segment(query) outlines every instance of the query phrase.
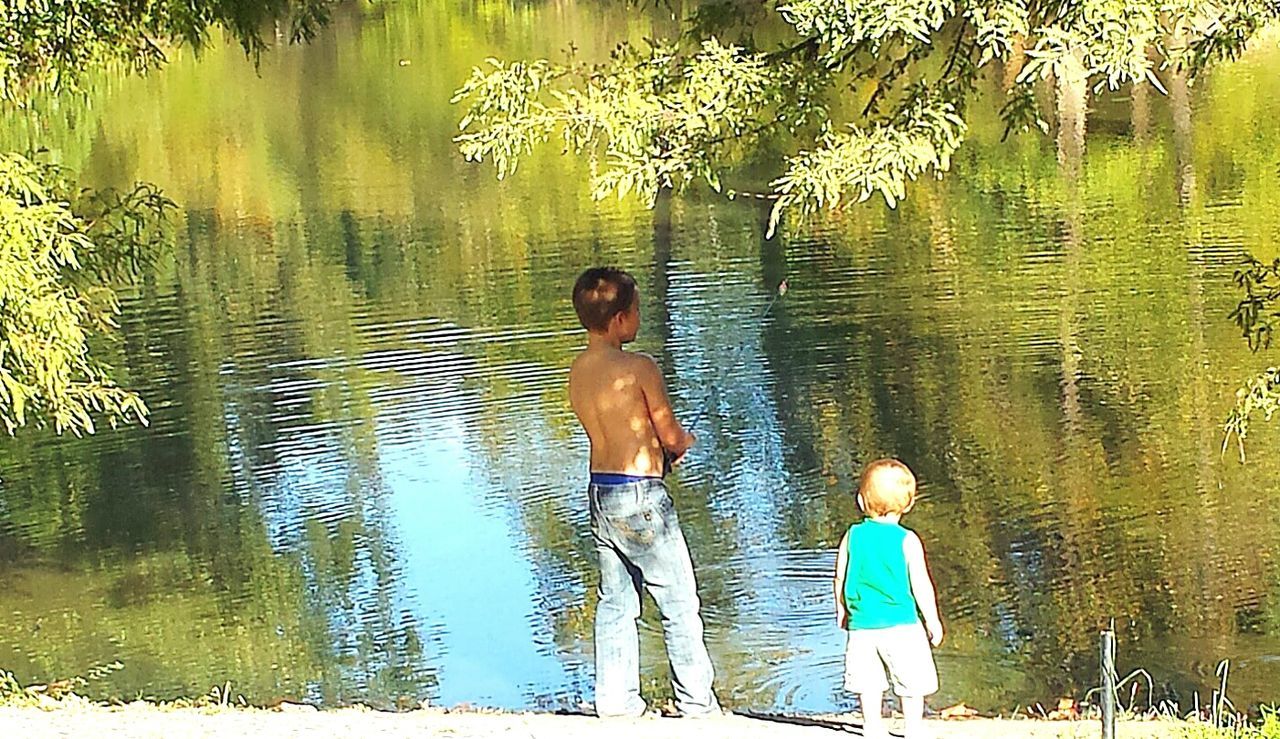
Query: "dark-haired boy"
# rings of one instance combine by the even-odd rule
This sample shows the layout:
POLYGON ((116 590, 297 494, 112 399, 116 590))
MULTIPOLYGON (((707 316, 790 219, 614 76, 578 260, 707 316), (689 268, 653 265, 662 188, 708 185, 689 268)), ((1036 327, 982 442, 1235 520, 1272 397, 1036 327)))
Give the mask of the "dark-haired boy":
POLYGON ((640 323, 639 298, 634 279, 621 269, 595 268, 585 271, 574 284, 573 299, 575 310, 588 335, 588 346, 573 362, 569 377, 570 402, 590 441, 590 517, 601 573, 595 624, 596 708, 599 716, 641 715, 647 707, 640 693, 637 621, 640 614, 640 586, 647 586, 661 613, 677 708, 685 716, 715 715, 720 711, 712 690, 713 670, 703 639, 703 628, 691 559, 672 502, 663 482, 664 453, 678 461, 696 440, 674 417, 660 370, 650 356, 624 351, 621 346, 635 339, 640 323))

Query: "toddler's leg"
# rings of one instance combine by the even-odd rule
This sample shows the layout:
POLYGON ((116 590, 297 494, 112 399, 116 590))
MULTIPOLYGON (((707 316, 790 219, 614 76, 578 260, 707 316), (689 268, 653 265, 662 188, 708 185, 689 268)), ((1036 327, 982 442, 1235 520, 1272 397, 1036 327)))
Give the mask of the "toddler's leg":
POLYGON ((920 696, 900 696, 904 718, 904 733, 905 739, 926 739, 923 715, 924 698, 920 696))
POLYGON ((859 696, 863 717, 863 739, 890 739, 882 712, 882 692, 862 692, 859 696))
POLYGON ((920 624, 885 629, 886 649, 883 653, 891 675, 894 691, 901 699, 904 721, 905 736, 909 739, 924 739, 926 731, 923 720, 924 696, 934 694, 938 688, 937 674, 926 633, 920 624))

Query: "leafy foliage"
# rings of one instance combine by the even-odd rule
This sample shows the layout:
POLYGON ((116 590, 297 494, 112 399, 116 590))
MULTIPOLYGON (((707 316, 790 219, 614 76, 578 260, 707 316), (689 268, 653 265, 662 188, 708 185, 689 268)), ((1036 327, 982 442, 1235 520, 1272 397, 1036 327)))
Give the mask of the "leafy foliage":
POLYGON ((892 208, 905 196, 905 183, 928 171, 940 175, 965 136, 965 105, 975 94, 977 78, 989 64, 1000 60, 1021 68, 1001 109, 1008 130, 1048 129, 1036 111, 1034 86, 1047 76, 1082 78, 1096 90, 1149 81, 1160 87, 1157 71, 1169 66, 1195 73, 1214 61, 1238 55, 1257 30, 1280 15, 1280 4, 1272 0, 1061 0, 1041 3, 1030 0, 783 0, 773 11, 785 24, 787 37, 770 45, 757 43, 754 29, 763 24, 754 5, 735 14, 718 5, 689 14, 678 40, 655 42, 644 52, 624 45, 609 63, 575 72, 545 60, 509 63, 491 59, 488 69, 477 68, 453 98, 468 105, 457 141, 469 160, 493 159, 500 177, 514 171, 520 158, 561 132, 567 151, 592 156, 594 196, 635 192, 651 204, 660 187, 682 188, 700 178, 719 191, 722 177, 755 151, 778 142, 788 151, 783 174, 771 181, 774 227, 786 210, 804 214, 881 194, 892 208), (852 98, 861 111, 846 111, 852 98))
POLYGON ((1224 452, 1233 434, 1237 439, 1241 462, 1245 460, 1244 442, 1247 437, 1251 417, 1260 412, 1266 421, 1270 421, 1280 406, 1280 368, 1271 367, 1256 376, 1248 379, 1236 393, 1236 403, 1229 415, 1225 425, 1224 452))
POLYGON ((827 135, 816 150, 803 152, 791 159, 789 171, 773 183, 779 194, 771 215, 770 231, 774 230, 783 209, 793 205, 805 214, 823 206, 835 208, 846 190, 852 190, 860 203, 879 191, 890 208, 905 197, 906 181, 931 170, 939 176, 948 168, 952 153, 959 147, 967 127, 951 104, 929 105, 922 96, 913 108, 905 112, 897 124, 877 125, 869 129, 851 127, 847 133, 827 135))
POLYGON ((114 327, 119 302, 105 280, 136 272, 163 239, 163 216, 170 203, 146 186, 124 196, 112 193, 74 193, 59 169, 11 154, 0 156, 0 420, 9 434, 30 422, 51 422, 57 431, 94 432, 93 412, 102 413, 113 426, 121 420, 146 421, 147 407, 137 395, 118 386, 110 377, 109 368, 92 358, 89 345, 94 334, 114 327))
POLYGON ((456 139, 468 160, 493 159, 500 179, 516 169, 519 159, 560 130, 566 150, 606 161, 593 182, 594 197, 635 193, 651 205, 661 188, 681 188, 699 177, 719 191, 722 162, 731 161, 764 131, 776 125, 796 126, 810 119, 802 103, 814 93, 791 63, 772 63, 767 57, 710 38, 686 56, 674 44, 655 44, 645 51, 621 44, 608 67, 557 67, 544 60, 510 63, 489 59, 490 69, 477 68, 452 99, 474 101, 459 127, 465 132, 456 139), (789 122, 786 117, 787 110, 799 110, 789 122))
MULTIPOLYGON (((1255 352, 1271 345, 1275 323, 1280 317, 1276 304, 1280 297, 1280 258, 1267 265, 1250 256, 1243 267, 1235 272, 1235 282, 1246 293, 1229 317, 1236 322, 1249 345, 1255 352)), ((1269 422, 1280 407, 1280 368, 1270 367, 1247 380, 1236 393, 1236 403, 1229 415, 1225 425, 1224 451, 1232 436, 1236 436, 1241 460, 1245 459, 1244 443, 1248 433, 1251 418, 1259 413, 1269 422)))
POLYGON ((11 0, 0 4, 0 99, 20 103, 35 89, 56 89, 75 85, 85 70, 115 64, 141 73, 157 67, 165 61, 165 48, 177 43, 201 47, 208 41, 210 28, 223 27, 254 57, 269 46, 261 31, 272 21, 286 21, 291 41, 309 40, 326 21, 335 0, 203 0, 195 3, 178 0, 11 0))
POLYGON ((777 12, 802 36, 817 39, 823 50, 820 58, 830 67, 841 68, 861 52, 880 53, 884 46, 899 40, 909 39, 928 44, 932 36, 956 11, 955 3, 950 0, 873 0, 856 4, 838 0, 799 0, 779 7, 777 12))
POLYGON ((1248 257, 1243 268, 1236 270, 1234 281, 1245 292, 1245 296, 1229 316, 1241 330, 1243 336, 1254 351, 1271 346, 1274 325, 1280 318, 1280 308, 1275 307, 1280 298, 1280 258, 1268 265, 1252 257, 1248 257))
MULTIPOLYGON (((102 414, 114 427, 119 421, 146 420, 147 409, 141 398, 115 384, 109 367, 94 359, 90 347, 95 337, 112 333, 119 308, 112 284, 137 277, 165 242, 165 215, 172 204, 150 185, 138 185, 129 193, 78 191, 62 172, 22 155, 0 153, 0 420, 10 434, 28 423, 51 423, 57 431, 94 432, 93 412, 102 414)), ((263 33, 271 22, 287 24, 290 41, 308 40, 325 23, 336 0, 206 0, 11 0, 0 4, 0 106, 38 111, 39 93, 77 88, 87 71, 103 67, 145 72, 165 62, 165 49, 180 44, 202 48, 216 26, 224 29, 254 58, 270 45, 263 33)))
POLYGON ((976 3, 968 7, 965 12, 967 21, 973 25, 975 40, 981 52, 977 64, 982 65, 996 59, 1008 59, 1021 39, 1026 37, 1030 31, 1026 2, 1010 2, 988 5, 976 3))

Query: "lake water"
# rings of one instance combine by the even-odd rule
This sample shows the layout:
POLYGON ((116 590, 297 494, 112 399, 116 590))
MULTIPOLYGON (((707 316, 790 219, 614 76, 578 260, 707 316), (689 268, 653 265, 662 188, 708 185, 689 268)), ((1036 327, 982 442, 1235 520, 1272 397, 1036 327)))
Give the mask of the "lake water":
MULTIPOLYGON (((123 340, 102 350, 153 408, 153 424, 77 439, 26 431, 0 448, 0 664, 26 682, 85 676, 84 693, 113 698, 192 696, 225 684, 250 700, 573 708, 592 698, 591 627, 596 577, 586 517, 586 443, 567 406, 566 367, 584 342, 568 298, 574 276, 592 263, 620 264, 636 274, 646 298, 639 348, 657 358, 686 420, 705 407, 696 448, 670 482, 697 568, 719 693, 727 706, 824 712, 852 705, 839 691, 842 644, 829 595, 835 543, 857 515, 852 492, 861 463, 898 455, 917 470, 924 500, 906 520, 926 541, 949 634, 937 656, 943 689, 931 702, 1004 710, 1086 693, 1097 681, 1097 629, 1116 619, 1121 674, 1145 668, 1157 699, 1206 702, 1219 660, 1230 659, 1229 696, 1241 707, 1280 698, 1280 478, 1275 429, 1257 424, 1243 465, 1220 431, 1238 385, 1276 357, 1251 353, 1226 315, 1238 299, 1230 278, 1246 251, 1273 259, 1280 225, 1280 52, 1265 49, 1181 92, 1097 100, 1078 177, 1065 175, 1050 137, 1001 139, 990 96, 977 104, 972 136, 945 181, 918 183, 896 212, 874 201, 764 240, 764 210, 697 190, 648 210, 631 201, 591 202, 585 164, 546 150, 501 183, 491 167, 464 163, 451 141, 460 113, 447 97, 482 59, 554 55, 570 45, 599 58, 619 39, 669 31, 665 20, 575 3, 418 2, 342 14, 314 45, 271 52, 257 71, 235 47, 182 55, 149 79, 101 79, 86 101, 64 100, 43 120, 9 119, 0 144, 39 144, 98 186, 154 181, 180 206, 173 251, 124 300, 123 340), (773 288, 786 276, 792 290, 763 318, 773 288)), ((647 601, 642 632, 647 692, 667 693, 657 610, 647 601)))

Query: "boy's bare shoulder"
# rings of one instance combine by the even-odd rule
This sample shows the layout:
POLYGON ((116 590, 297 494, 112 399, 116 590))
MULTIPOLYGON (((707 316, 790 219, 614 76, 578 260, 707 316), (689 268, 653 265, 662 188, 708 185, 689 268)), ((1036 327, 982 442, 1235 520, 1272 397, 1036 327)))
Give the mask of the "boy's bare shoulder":
POLYGON ((633 363, 636 367, 641 367, 647 370, 657 370, 658 367, 656 361, 648 354, 640 352, 624 352, 629 362, 633 363))
POLYGON ((644 353, 625 351, 605 354, 592 351, 583 351, 574 358, 570 365, 569 371, 570 381, 576 376, 611 375, 620 371, 651 375, 659 372, 656 362, 652 357, 644 353))
POLYGON ((573 359, 569 367, 568 378, 571 385, 574 384, 575 379, 581 376, 584 370, 583 367, 592 361, 587 357, 587 352, 581 352, 573 359))
POLYGON ((611 352, 607 357, 599 357, 595 360, 602 369, 607 368, 613 371, 624 371, 642 373, 652 373, 658 371, 657 363, 650 355, 639 352, 627 351, 611 352))

